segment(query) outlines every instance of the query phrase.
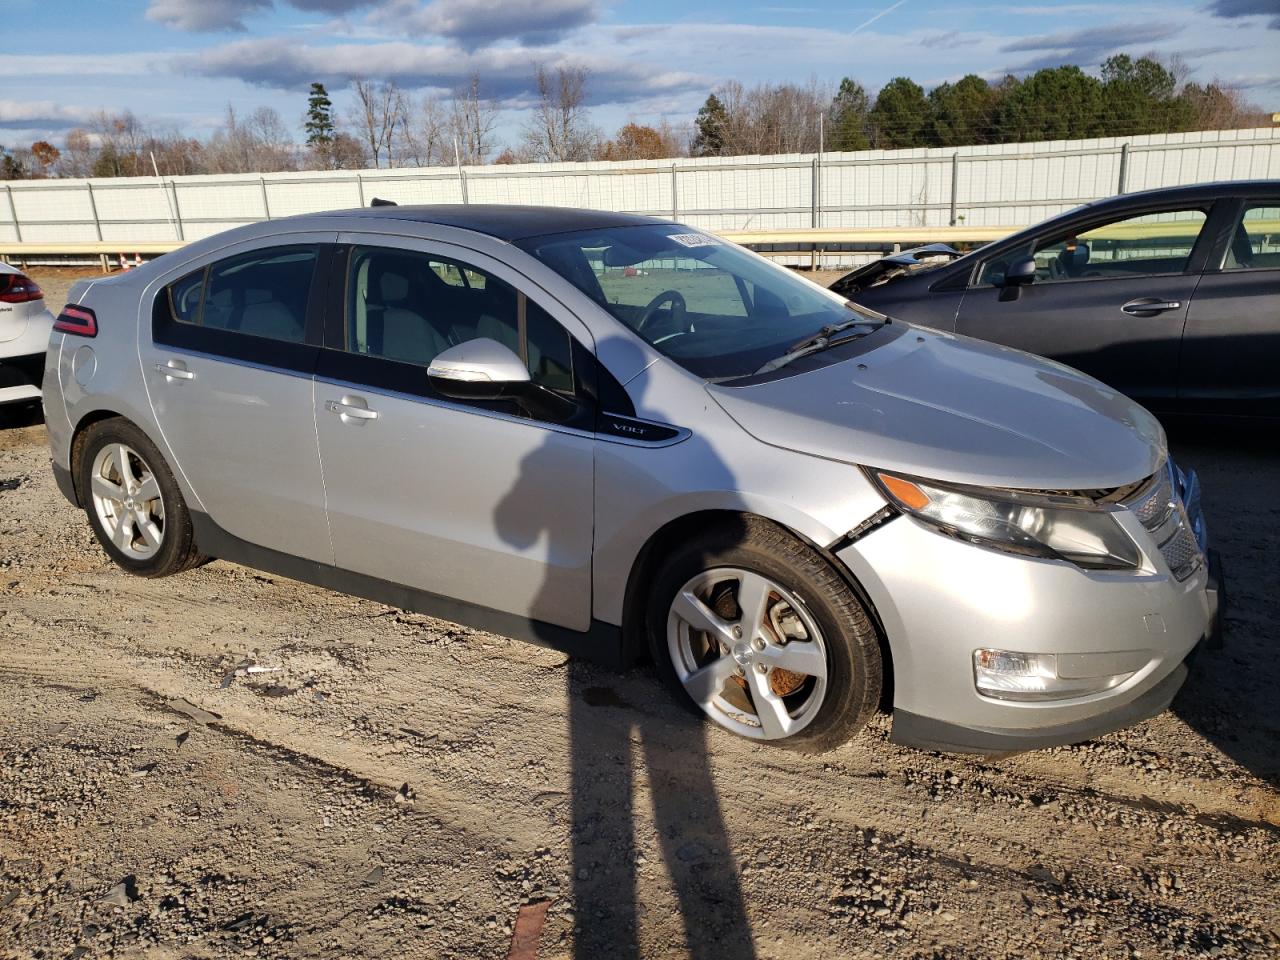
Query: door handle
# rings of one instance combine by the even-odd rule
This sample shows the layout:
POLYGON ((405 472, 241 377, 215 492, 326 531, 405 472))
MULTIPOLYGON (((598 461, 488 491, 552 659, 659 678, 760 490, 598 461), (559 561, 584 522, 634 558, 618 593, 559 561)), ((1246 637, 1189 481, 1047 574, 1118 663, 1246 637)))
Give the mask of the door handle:
POLYGON ((187 369, 186 364, 180 360, 170 360, 166 363, 155 363, 155 369, 163 374, 168 381, 183 380, 189 381, 195 379, 195 373, 187 369))
POLYGON ((1134 316, 1151 315, 1167 311, 1180 309, 1182 305, 1181 301, 1171 300, 1160 300, 1156 298, 1137 298, 1122 305, 1120 309, 1127 314, 1134 316))
POLYGON ((368 408, 367 404, 362 398, 348 396, 338 400, 329 400, 325 402, 325 409, 340 416, 344 423, 354 423, 362 425, 367 421, 375 420, 379 417, 379 413, 368 408))

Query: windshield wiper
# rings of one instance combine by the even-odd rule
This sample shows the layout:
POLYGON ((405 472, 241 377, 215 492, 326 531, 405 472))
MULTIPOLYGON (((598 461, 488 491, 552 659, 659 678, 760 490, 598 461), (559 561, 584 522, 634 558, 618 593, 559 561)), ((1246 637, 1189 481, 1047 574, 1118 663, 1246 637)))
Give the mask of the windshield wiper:
POLYGON ((882 326, 890 321, 887 319, 881 322, 865 317, 859 317, 844 322, 825 325, 814 334, 789 346, 784 354, 769 361, 755 371, 753 375, 762 375, 781 368, 794 360, 835 346, 853 341, 869 334, 870 330, 864 333, 833 340, 834 335, 857 325, 882 326))

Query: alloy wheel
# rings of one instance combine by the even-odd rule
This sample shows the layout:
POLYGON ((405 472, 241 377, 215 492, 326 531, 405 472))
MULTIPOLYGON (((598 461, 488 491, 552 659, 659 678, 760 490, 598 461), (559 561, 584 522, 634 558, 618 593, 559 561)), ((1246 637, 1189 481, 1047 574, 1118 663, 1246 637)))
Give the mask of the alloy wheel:
POLYGON ((800 597, 767 576, 741 568, 723 567, 700 572, 677 591, 671 603, 667 627, 668 649, 678 678, 693 701, 718 724, 740 735, 757 739, 782 739, 803 730, 820 711, 827 690, 828 656, 823 634, 800 597))
POLYGON ((107 443, 95 456, 90 474, 91 496, 96 515, 110 542, 130 559, 145 560, 154 556, 163 544, 165 524, 164 502, 157 479, 149 466, 136 451, 124 443, 107 443))

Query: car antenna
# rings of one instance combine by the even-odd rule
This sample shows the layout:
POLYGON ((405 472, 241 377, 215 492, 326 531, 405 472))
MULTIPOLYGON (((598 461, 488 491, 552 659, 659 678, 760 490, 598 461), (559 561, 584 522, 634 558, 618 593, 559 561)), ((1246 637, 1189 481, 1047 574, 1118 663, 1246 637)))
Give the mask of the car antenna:
POLYGON ((370 207, 393 206, 399 205, 394 201, 383 199, 375 196, 370 203, 370 207))

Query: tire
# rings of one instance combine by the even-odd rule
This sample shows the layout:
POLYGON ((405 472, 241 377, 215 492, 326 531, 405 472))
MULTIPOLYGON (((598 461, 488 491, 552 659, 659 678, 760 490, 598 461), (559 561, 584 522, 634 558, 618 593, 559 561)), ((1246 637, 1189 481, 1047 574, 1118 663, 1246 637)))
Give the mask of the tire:
POLYGON ((680 700, 718 725, 742 736, 805 752, 821 752, 835 748, 857 734, 878 708, 883 678, 879 640, 865 608, 829 562, 784 529, 762 518, 748 516, 683 543, 666 560, 654 579, 646 614, 646 631, 657 672, 680 700), (755 618, 739 604, 741 600, 764 614, 755 618))
POLYGON ((142 577, 160 577, 176 574, 209 561, 197 550, 189 512, 174 478, 161 453, 140 429, 124 419, 114 418, 91 425, 84 436, 76 466, 78 487, 92 530, 109 557, 126 572, 142 577), (128 482, 122 483, 122 470, 128 470, 128 482))

